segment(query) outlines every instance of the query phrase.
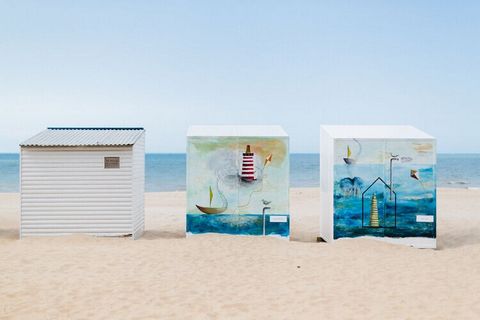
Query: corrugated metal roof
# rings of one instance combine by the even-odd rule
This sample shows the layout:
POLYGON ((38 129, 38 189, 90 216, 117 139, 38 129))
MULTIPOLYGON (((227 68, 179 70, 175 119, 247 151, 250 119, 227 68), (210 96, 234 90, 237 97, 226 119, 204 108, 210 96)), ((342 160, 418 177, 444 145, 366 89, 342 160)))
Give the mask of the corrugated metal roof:
POLYGON ((138 140, 145 130, 142 128, 137 127, 133 128, 121 128, 117 127, 113 128, 82 128, 76 127, 72 128, 62 127, 50 127, 20 144, 21 147, 67 147, 90 146, 128 146, 132 145, 138 140))

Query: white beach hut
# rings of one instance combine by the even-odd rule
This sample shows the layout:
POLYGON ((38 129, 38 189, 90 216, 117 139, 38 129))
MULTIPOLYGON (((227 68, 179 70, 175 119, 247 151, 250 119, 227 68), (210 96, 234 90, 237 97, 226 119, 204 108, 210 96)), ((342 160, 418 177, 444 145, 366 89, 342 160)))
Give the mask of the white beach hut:
POLYGON ((389 242, 403 244, 421 248, 436 248, 436 140, 431 136, 411 126, 323 126, 321 130, 320 165, 321 205, 320 236, 328 242, 341 238, 368 237, 379 239, 389 242))
POLYGON ((33 236, 76 234, 80 233, 101 236, 118 236, 131 235, 135 240, 144 232, 144 158, 145 130, 141 128, 49 128, 20 144, 20 173, 21 207, 20 237, 33 236))

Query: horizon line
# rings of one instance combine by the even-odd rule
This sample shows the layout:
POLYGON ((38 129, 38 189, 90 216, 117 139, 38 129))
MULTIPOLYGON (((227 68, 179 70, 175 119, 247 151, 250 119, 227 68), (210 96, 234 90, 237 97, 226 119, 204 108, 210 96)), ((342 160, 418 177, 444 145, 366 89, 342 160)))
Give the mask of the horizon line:
MULTIPOLYGON (((480 155, 480 152, 438 152, 435 154, 440 155, 480 155)), ((145 152, 145 154, 158 154, 171 155, 186 154, 186 152, 145 152)), ((303 154, 314 155, 318 155, 321 153, 317 152, 291 152, 288 154, 303 154)), ((19 154, 19 152, 0 152, 0 154, 19 154)))

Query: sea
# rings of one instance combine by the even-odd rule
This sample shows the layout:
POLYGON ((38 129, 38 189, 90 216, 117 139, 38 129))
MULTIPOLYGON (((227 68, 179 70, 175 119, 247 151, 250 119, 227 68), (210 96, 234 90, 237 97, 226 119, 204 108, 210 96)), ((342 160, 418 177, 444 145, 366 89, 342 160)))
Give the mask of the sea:
MULTIPOLYGON (((146 192, 175 191, 185 191, 186 170, 185 172, 186 154, 168 154, 146 153, 145 188, 146 192)), ((437 158, 437 186, 445 188, 480 188, 480 154, 439 154, 437 158)), ((291 154, 290 161, 290 187, 319 187, 319 154, 291 154)), ((0 153, 0 192, 19 192, 19 155, 15 153, 0 153)))

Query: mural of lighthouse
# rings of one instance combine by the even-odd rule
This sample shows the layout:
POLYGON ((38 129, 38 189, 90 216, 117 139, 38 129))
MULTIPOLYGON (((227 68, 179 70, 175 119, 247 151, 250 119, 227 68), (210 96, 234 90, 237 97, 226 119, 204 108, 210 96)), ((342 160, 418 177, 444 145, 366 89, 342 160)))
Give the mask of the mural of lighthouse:
POLYGON ((334 238, 368 236, 398 238, 436 238, 435 218, 436 207, 435 159, 434 146, 431 141, 426 141, 350 140, 338 140, 335 145, 334 186, 334 238), (345 162, 345 155, 344 151, 348 145, 361 145, 362 152, 356 155, 355 161, 345 162))
POLYGON ((320 214, 320 236, 328 242, 343 238, 369 237, 393 243, 403 244, 423 248, 436 248, 436 146, 435 139, 422 131, 410 126, 322 126, 321 132, 320 167, 322 210, 320 214))
POLYGON ((242 159, 242 164, 241 173, 240 175, 243 181, 250 182, 256 180, 255 169, 255 155, 252 151, 251 153, 251 149, 250 145, 246 145, 246 150, 243 154, 242 159))
POLYGON ((371 200, 370 217, 370 226, 373 227, 379 227, 378 208, 376 194, 373 194, 373 196, 371 200))
POLYGON ((208 137, 197 133, 189 134, 187 141, 187 210, 186 229, 187 235, 206 233, 222 233, 240 235, 265 235, 285 237, 289 238, 289 174, 288 135, 263 137, 251 134, 247 136, 239 135, 231 135, 225 136, 221 134, 224 129, 211 126, 208 137), (212 131, 219 135, 212 135, 212 131))

